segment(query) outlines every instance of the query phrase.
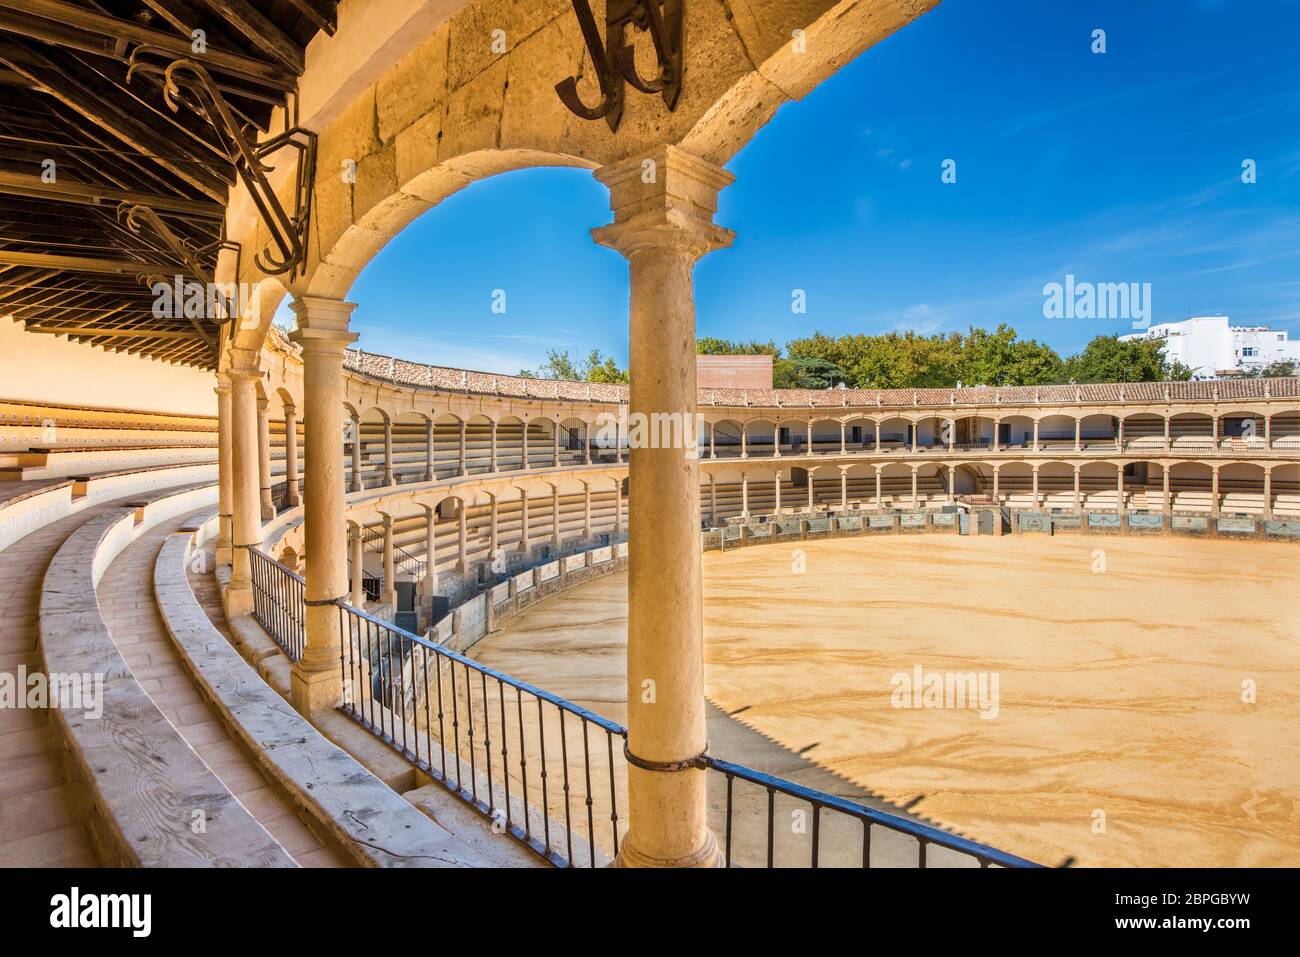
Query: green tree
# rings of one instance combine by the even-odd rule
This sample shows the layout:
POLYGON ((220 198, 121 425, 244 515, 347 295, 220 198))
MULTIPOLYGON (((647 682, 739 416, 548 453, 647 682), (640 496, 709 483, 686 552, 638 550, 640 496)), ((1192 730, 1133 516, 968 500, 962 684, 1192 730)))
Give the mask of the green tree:
POLYGON ((1157 339, 1120 340, 1116 335, 1094 337, 1078 354, 1065 361, 1064 376, 1074 382, 1085 383, 1160 381, 1171 368, 1164 358, 1164 345, 1157 339))
POLYGON ((838 366, 827 360, 815 357, 799 356, 792 358, 774 360, 773 371, 774 387, 780 389, 825 389, 832 388, 843 382, 847 383, 848 375, 838 366))
POLYGON ((959 367, 959 381, 967 385, 988 385, 992 386, 1045 384, 1059 381, 1063 370, 1063 363, 1059 355, 1050 347, 1035 340, 1019 340, 1016 331, 1005 324, 1000 324, 992 334, 981 328, 970 328, 962 343, 959 367))
POLYGON ((755 340, 746 342, 737 340, 733 341, 715 337, 702 337, 697 339, 697 355, 769 355, 778 356, 782 353, 773 341, 761 342, 755 340))
POLYGON ((548 350, 547 361, 534 370, 520 370, 519 375, 526 378, 623 384, 628 382, 628 372, 619 368, 612 357, 605 356, 597 349, 593 349, 585 360, 575 361, 567 351, 548 350))

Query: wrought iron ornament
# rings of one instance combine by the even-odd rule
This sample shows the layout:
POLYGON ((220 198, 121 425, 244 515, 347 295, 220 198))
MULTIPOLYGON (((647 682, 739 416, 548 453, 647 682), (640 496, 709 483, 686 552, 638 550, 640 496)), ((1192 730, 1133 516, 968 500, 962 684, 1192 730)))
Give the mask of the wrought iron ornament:
POLYGON ((572 0, 601 91, 601 100, 595 107, 587 107, 578 93, 576 77, 570 76, 556 85, 556 91, 567 108, 579 117, 592 120, 604 118, 612 131, 617 131, 623 112, 623 81, 645 94, 660 93, 670 113, 675 109, 680 93, 684 69, 683 48, 683 0, 606 0, 606 38, 602 39, 588 0, 572 0), (659 67, 659 75, 648 80, 642 78, 636 69, 634 44, 627 37, 628 27, 650 33, 659 67))

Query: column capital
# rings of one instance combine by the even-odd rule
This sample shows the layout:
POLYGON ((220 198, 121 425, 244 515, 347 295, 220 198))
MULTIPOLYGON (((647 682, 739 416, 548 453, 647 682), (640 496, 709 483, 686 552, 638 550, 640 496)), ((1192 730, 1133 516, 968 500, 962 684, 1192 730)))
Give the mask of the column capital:
POLYGON ((609 188, 614 223, 591 230, 596 242, 618 251, 629 258, 642 251, 672 249, 697 259, 710 252, 731 245, 735 233, 713 223, 719 191, 735 180, 731 173, 672 145, 662 145, 643 155, 634 156, 596 170, 594 176, 609 188))
POLYGON ((341 351, 358 338, 358 334, 349 331, 350 316, 356 307, 355 303, 321 297, 304 296, 295 298, 291 305, 298 326, 287 336, 290 340, 305 347, 311 344, 334 347, 341 351))
POLYGON ((231 348, 229 352, 230 356, 230 364, 224 373, 233 384, 233 380, 260 380, 263 376, 263 372, 260 367, 260 353, 255 350, 240 348, 231 348))

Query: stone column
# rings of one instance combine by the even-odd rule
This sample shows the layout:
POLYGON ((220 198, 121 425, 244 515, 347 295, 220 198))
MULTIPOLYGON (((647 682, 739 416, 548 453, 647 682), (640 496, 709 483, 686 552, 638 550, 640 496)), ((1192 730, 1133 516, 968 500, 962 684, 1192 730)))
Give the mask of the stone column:
POLYGON ((381 603, 390 604, 395 613, 397 598, 395 562, 394 522, 392 516, 385 514, 383 520, 383 551, 382 556, 384 585, 384 589, 381 595, 381 603))
POLYGON ((219 521, 216 559, 218 563, 228 565, 232 562, 233 482, 233 458, 231 384, 228 372, 217 372, 217 386, 215 391, 218 401, 218 458, 219 480, 219 521))
POLYGON ((847 469, 841 466, 841 472, 840 476, 841 482, 841 510, 847 509, 847 469))
POLYGON ((1266 448, 1272 448, 1271 429, 1271 416, 1267 414, 1263 416, 1264 420, 1264 436, 1266 448))
POLYGON ((995 466, 993 469, 993 486, 992 495, 996 504, 1000 505, 999 488, 999 467, 995 466))
POLYGON ((551 507, 552 527, 552 541, 557 557, 561 546, 560 501, 559 489, 557 484, 552 485, 551 507))
POLYGON ((993 429, 991 447, 992 452, 1000 452, 1000 440, 999 435, 1001 418, 996 416, 993 420, 993 429))
POLYGON ((271 462, 269 420, 269 401, 262 396, 256 399, 257 416, 258 458, 260 508, 262 521, 269 521, 275 517, 275 509, 272 498, 271 477, 271 462))
MULTIPOLYGON (((351 459, 352 465, 352 473, 348 491, 354 492, 363 490, 362 474, 362 458, 361 425, 360 417, 352 418, 352 434, 353 438, 351 459)), ((310 423, 307 423, 307 428, 310 429, 310 423)), ((306 439, 306 432, 303 438, 306 439)))
POLYGON ((499 470, 498 463, 498 424, 494 419, 491 423, 490 438, 490 472, 495 473, 499 470))
POLYGON ((911 451, 915 454, 919 451, 919 423, 914 421, 909 423, 911 451))
POLYGON ((780 427, 779 422, 774 425, 774 440, 773 445, 774 451, 773 453, 774 457, 780 457, 782 454, 781 450, 780 427))
MULTIPOLYGON (((706 772, 692 763, 706 749, 698 460, 684 448, 632 449, 631 513, 657 519, 633 523, 630 543, 627 662, 629 828, 616 861, 623 866, 718 866, 723 862, 707 820, 706 772)), ((631 412, 693 414, 696 407, 696 339, 692 277, 694 263, 709 251, 729 245, 734 234, 712 223, 718 191, 733 180, 728 172, 668 145, 598 170, 597 178, 610 188, 614 223, 594 231, 597 241, 622 253, 630 261, 631 412), (657 175, 645 177, 647 158, 657 175)))
POLYGON ((301 503, 298 446, 298 424, 296 407, 290 405, 285 407, 286 466, 287 501, 290 506, 297 506, 301 503))
POLYGON ((911 466, 911 504, 913 509, 918 508, 918 471, 916 466, 911 466))
POLYGON ((489 558, 495 562, 498 550, 499 519, 498 512, 498 496, 492 493, 490 505, 489 546, 489 558))
POLYGON ((1170 478, 1170 466, 1167 464, 1162 467, 1162 513, 1168 515, 1171 511, 1170 478))
POLYGON ((1082 418, 1076 418, 1075 439, 1075 451, 1079 453, 1082 449, 1081 442, 1081 430, 1082 418))
MULTIPOLYGON (((343 358, 345 348, 358 337, 347 328, 355 304, 317 297, 300 297, 293 304, 298 326, 289 338, 302 347, 304 367, 305 455, 311 466, 306 475, 304 520, 305 550, 306 645, 302 659, 293 665, 291 680, 291 702, 300 713, 309 714, 336 708, 342 700, 341 662, 343 654, 340 614, 330 601, 345 596, 348 586, 346 568, 346 513, 338 443, 341 432, 344 395, 343 358)), ((360 440, 359 422, 356 438, 360 440)))
POLYGON ((553 430, 553 457, 552 466, 556 468, 560 467, 560 433, 561 425, 558 420, 554 423, 553 430))
POLYGON ((1272 468, 1266 467, 1264 471, 1264 480, 1263 487, 1264 497, 1262 517, 1267 519, 1272 517, 1272 468))
POLYGON ((748 495, 748 473, 742 473, 742 516, 747 518, 749 514, 748 495))
POLYGON ((584 543, 589 543, 592 533, 592 505, 591 488, 589 483, 584 482, 584 543))
POLYGON ((777 469, 775 474, 774 485, 774 513, 779 515, 781 508, 782 491, 781 486, 781 470, 777 469))
POLYGON ((875 423, 875 451, 878 455, 882 450, 881 433, 881 425, 878 419, 875 423))
POLYGON ((947 503, 951 505, 955 500, 954 484, 955 482, 955 469, 951 462, 948 466, 948 476, 947 503))
POLYGON ((882 471, 880 467, 876 467, 875 476, 875 502, 876 510, 880 511, 883 503, 882 488, 882 471))
POLYGON ((1036 509, 1039 507, 1039 467, 1036 463, 1032 468, 1032 500, 1033 508, 1036 509))
POLYGON ((813 513, 815 506, 815 490, 813 469, 807 470, 808 494, 808 511, 813 513))
POLYGON ((427 483, 436 479, 435 459, 435 427, 432 419, 427 419, 425 431, 426 443, 426 465, 424 479, 427 483))
POLYGON ((458 475, 463 476, 468 475, 467 468, 467 449, 466 445, 467 435, 467 422, 462 418, 459 423, 458 469, 458 475))
POLYGON ((1220 416, 1216 415, 1212 419, 1212 445, 1216 450, 1219 446, 1221 431, 1221 421, 1220 416))
POLYGON ((1171 417, 1167 414, 1164 418, 1164 450, 1167 452, 1171 450, 1171 417))
POLYGON ((1119 418, 1117 432, 1117 448, 1121 451, 1123 451, 1125 444, 1125 422, 1124 418, 1119 418))
POLYGON ((394 485, 393 438, 393 424, 390 417, 385 417, 383 423, 384 456, 383 475, 383 485, 386 487, 394 485))
POLYGON ((622 478, 615 478, 615 498, 616 502, 615 523, 615 530, 616 540, 622 536, 624 519, 623 518, 622 478))
POLYGON ((1125 491, 1124 484, 1124 465, 1121 463, 1117 465, 1117 511, 1121 513, 1125 512, 1124 501, 1124 495, 1125 491))
POLYGON ((228 371, 232 392, 232 572, 227 592, 227 612, 232 617, 252 612, 251 564, 247 546, 260 547, 261 499, 259 487, 259 440, 256 387, 263 374, 258 367, 258 355, 250 350, 232 350, 232 366, 228 371))
POLYGON ((365 604, 364 581, 364 533, 361 525, 349 524, 349 537, 351 553, 351 604, 358 609, 363 609, 365 604))
POLYGON ((520 506, 521 510, 521 526, 519 546, 520 552, 526 556, 529 554, 531 546, 530 539, 530 525, 527 490, 521 488, 520 506))
POLYGON ((528 471, 531 467, 529 457, 528 426, 528 419, 521 417, 521 468, 528 471))
POLYGON ((948 447, 948 452, 953 453, 955 446, 956 428, 956 424, 955 420, 949 419, 946 423, 949 430, 948 447))
POLYGON ((742 423, 741 430, 741 458, 748 458, 747 441, 747 424, 742 423))
POLYGON ((436 562, 436 528, 437 508, 430 506, 425 506, 426 528, 426 540, 425 551, 426 573, 422 583, 424 596, 431 597, 436 594, 438 586, 438 576, 436 562))
POLYGON ((456 571, 461 575, 465 575, 468 571, 467 552, 467 510, 465 501, 457 498, 458 547, 456 571))
POLYGON ((592 448, 590 427, 588 423, 584 422, 584 464, 588 465, 592 464, 592 448))
POLYGON ((1212 467, 1212 490, 1211 515, 1216 516, 1220 515, 1219 472, 1219 466, 1216 465, 1212 467))
POLYGON ((846 440, 846 424, 843 422, 840 423, 840 454, 843 455, 847 453, 846 440))
POLYGON ((1081 468, 1075 465, 1073 474, 1074 484, 1074 511, 1077 512, 1081 511, 1081 468))
POLYGON ((1033 451, 1038 452, 1039 448, 1040 422, 1036 419, 1033 425, 1033 451))
POLYGON ((814 454, 814 448, 813 429, 811 420, 807 423, 806 432, 807 450, 805 454, 810 455, 814 454))
POLYGON ((624 431, 623 422, 620 420, 615 422, 615 439, 616 463, 622 464, 624 460, 623 446, 624 438, 624 431))

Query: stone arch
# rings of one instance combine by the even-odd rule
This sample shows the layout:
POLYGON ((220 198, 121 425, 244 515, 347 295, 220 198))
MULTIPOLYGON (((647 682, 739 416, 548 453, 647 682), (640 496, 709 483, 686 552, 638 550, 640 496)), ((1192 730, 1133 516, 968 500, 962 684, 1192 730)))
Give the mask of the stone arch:
MULTIPOLYGON (((542 165, 596 167, 643 154, 669 143, 719 167, 735 155, 787 100, 800 98, 850 60, 935 5, 939 0, 750 0, 738 10, 716 3, 688 4, 685 10, 685 82, 674 112, 665 111, 661 98, 629 92, 619 130, 569 114, 554 92, 554 83, 568 75, 579 76, 579 94, 592 103, 595 82, 576 20, 568 4, 513 5, 514 19, 525 21, 506 33, 507 52, 497 54, 485 40, 482 4, 470 5, 444 22, 413 16, 393 43, 406 54, 394 62, 383 62, 383 46, 367 57, 343 61, 350 44, 372 48, 374 40, 350 35, 376 26, 367 18, 341 18, 342 32, 332 39, 339 56, 316 57, 301 80, 308 124, 319 131, 317 178, 308 264, 294 291, 342 299, 370 258, 413 219, 472 181, 514 169, 542 165), (354 164, 353 183, 334 173, 347 160, 354 164)), ((261 249, 243 189, 231 201, 237 213, 231 238, 261 249)), ((259 349, 279 294, 256 327, 238 333, 241 347, 259 349)), ((247 278, 257 278, 252 256, 245 256, 247 278)))
POLYGON ((739 420, 730 418, 723 418, 712 423, 713 435, 713 442, 712 453, 714 458, 738 458, 741 454, 741 424, 739 420))

